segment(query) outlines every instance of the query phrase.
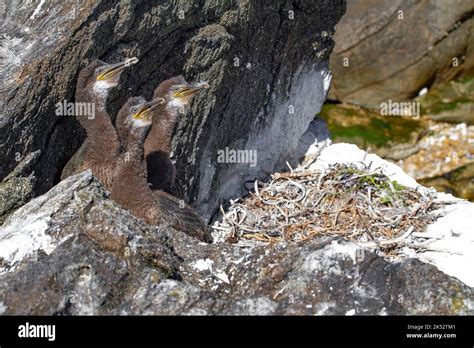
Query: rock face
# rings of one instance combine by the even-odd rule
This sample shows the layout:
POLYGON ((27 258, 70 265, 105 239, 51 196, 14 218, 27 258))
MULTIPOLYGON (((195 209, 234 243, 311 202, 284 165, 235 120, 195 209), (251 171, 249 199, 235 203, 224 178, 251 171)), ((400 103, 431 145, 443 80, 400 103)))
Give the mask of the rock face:
POLYGON ((420 183, 429 187, 435 187, 439 191, 451 193, 457 197, 461 197, 474 202, 474 180, 472 179, 474 176, 474 162, 472 162, 439 176, 420 180, 420 183))
POLYGON ((293 314, 299 315, 324 314, 352 315, 357 314, 474 314, 474 290, 459 281, 444 274, 433 266, 411 259, 392 264, 373 253, 339 238, 325 238, 299 245, 261 246, 245 249, 235 245, 213 245, 202 243, 178 231, 146 225, 117 206, 87 170, 63 181, 43 196, 35 198, 12 214, 0 229, 0 314, 72 314, 81 315, 104 314, 182 314, 205 315, 249 314, 254 315, 293 314))
POLYGON ((159 82, 174 75, 183 73, 188 81, 209 80, 211 87, 206 94, 195 98, 191 112, 183 116, 174 140, 174 150, 181 195, 209 218, 222 200, 242 194, 241 183, 249 178, 261 177, 284 164, 325 99, 330 80, 327 62, 333 45, 332 36, 335 25, 345 11, 344 0, 296 1, 247 1, 183 0, 153 4, 149 2, 123 0, 116 2, 103 1, 54 1, 47 4, 24 2, 19 7, 14 4, 2 6, 0 29, 4 34, 0 40, 1 71, 0 116, 0 179, 6 176, 17 164, 16 159, 21 159, 33 151, 41 150, 41 156, 31 170, 35 171, 34 195, 44 193, 56 183, 62 168, 82 143, 85 133, 73 117, 55 116, 55 104, 73 100, 77 72, 91 59, 100 58, 108 62, 115 62, 125 57, 137 56, 140 61, 133 69, 124 73, 120 85, 109 98, 107 109, 113 116, 128 97, 140 94, 148 99, 159 82), (228 147, 236 150, 249 149, 258 152, 258 165, 217 163, 217 151, 228 147))
POLYGON ((20 207, 33 197, 33 190, 35 182, 35 176, 33 171, 32 173, 32 168, 40 156, 40 151, 38 150, 27 155, 10 174, 6 176, 0 184, 0 225, 4 222, 5 218, 15 210, 20 207))
POLYGON ((329 98, 365 106, 377 108, 380 103, 389 99, 396 100, 412 99, 424 87, 450 80, 458 76, 473 73, 474 65, 473 27, 474 23, 473 15, 474 4, 468 1, 458 0, 454 1, 432 0, 396 0, 392 1, 364 0, 348 1, 347 13, 338 24, 335 39, 336 45, 332 54, 330 64, 334 79, 329 98))

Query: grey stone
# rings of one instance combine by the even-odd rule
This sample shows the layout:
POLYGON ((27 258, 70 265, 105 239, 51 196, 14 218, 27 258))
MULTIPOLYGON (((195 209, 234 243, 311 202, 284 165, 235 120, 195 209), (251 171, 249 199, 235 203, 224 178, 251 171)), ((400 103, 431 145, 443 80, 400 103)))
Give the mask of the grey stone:
POLYGON ((10 174, 6 176, 0 184, 0 226, 8 216, 8 215, 27 202, 34 194, 33 190, 35 182, 36 182, 34 172, 32 174, 31 169, 39 158, 41 151, 39 150, 27 155, 10 174))
POLYGON ((449 81, 459 76, 472 74, 474 70, 474 41, 472 36, 474 23, 472 13, 474 6, 472 2, 460 0, 449 1, 439 0, 399 0, 389 1, 367 0, 350 0, 347 6, 347 12, 336 27, 335 41, 336 45, 330 59, 330 65, 334 78, 329 97, 333 99, 373 108, 378 108, 381 102, 406 100, 415 97, 422 88, 432 86, 444 81, 449 81), (344 59, 348 59, 349 66, 344 66, 344 59), (453 58, 457 58, 457 66, 453 65, 453 58))
POLYGON ((0 228, 0 302, 1 314, 76 315, 231 315, 342 315, 473 314, 474 293, 473 289, 427 264, 409 259, 396 263, 391 263, 374 254, 340 238, 325 238, 296 245, 258 246, 244 249, 236 245, 202 243, 178 231, 162 226, 149 226, 134 217, 107 198, 107 193, 88 170, 65 180, 44 195, 34 199, 13 213, 0 228))

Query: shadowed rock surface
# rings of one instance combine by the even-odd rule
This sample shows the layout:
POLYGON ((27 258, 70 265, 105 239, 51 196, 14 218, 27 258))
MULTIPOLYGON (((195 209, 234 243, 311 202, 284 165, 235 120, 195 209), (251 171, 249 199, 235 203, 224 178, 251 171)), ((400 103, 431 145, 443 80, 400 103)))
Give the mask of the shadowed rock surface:
POLYGON ((138 95, 150 98, 154 88, 164 79, 183 73, 188 81, 209 80, 212 88, 194 100, 192 110, 183 117, 173 143, 180 193, 208 219, 223 200, 237 196, 244 191, 242 184, 245 180, 264 176, 284 165, 326 97, 330 79, 327 63, 333 44, 332 37, 335 25, 345 11, 345 1, 322 0, 316 1, 252 1, 182 0, 162 2, 101 0, 97 1, 54 1, 47 3, 8 3, 2 11, 1 37, 0 106, 0 180, 16 166, 15 156, 23 158, 32 151, 41 150, 41 155, 33 169, 35 173, 34 195, 44 193, 57 182, 62 168, 83 142, 84 132, 73 116, 55 116, 55 104, 64 101, 73 102, 77 74, 91 59, 98 58, 108 62, 116 62, 125 57, 137 56, 140 62, 121 76, 121 85, 110 95, 107 107, 110 115, 114 115, 129 96, 138 95), (217 151, 225 148, 258 150, 258 166, 217 163, 217 151))
POLYGON ((107 194, 90 172, 86 171, 63 181, 46 194, 31 201, 11 215, 0 229, 0 314, 215 314, 219 315, 232 314, 270 315, 275 314, 340 314, 474 314, 474 290, 432 266, 410 259, 398 263, 389 263, 380 257, 340 238, 327 238, 298 245, 258 246, 249 250, 233 245, 208 245, 170 228, 148 226, 121 209, 112 201, 107 198, 107 194))
POLYGON ((470 1, 456 0, 452 1, 436 0, 398 0, 390 1, 368 0, 354 0, 348 2, 347 12, 338 24, 335 38, 336 45, 331 56, 330 64, 334 77, 329 98, 373 108, 377 108, 381 102, 389 100, 404 100, 414 98, 422 88, 444 82, 466 74, 472 74, 474 70, 473 19, 474 4, 470 1), (454 66, 453 58, 458 58, 454 66))
POLYGON ((3 223, 7 216, 20 207, 33 197, 33 190, 36 179, 32 168, 40 156, 40 149, 27 155, 10 174, 6 176, 0 184, 0 225, 3 223))
POLYGON ((442 175, 435 177, 419 180, 422 185, 429 187, 434 187, 438 191, 451 193, 458 197, 460 197, 472 201, 474 200, 474 162, 471 162, 442 175))

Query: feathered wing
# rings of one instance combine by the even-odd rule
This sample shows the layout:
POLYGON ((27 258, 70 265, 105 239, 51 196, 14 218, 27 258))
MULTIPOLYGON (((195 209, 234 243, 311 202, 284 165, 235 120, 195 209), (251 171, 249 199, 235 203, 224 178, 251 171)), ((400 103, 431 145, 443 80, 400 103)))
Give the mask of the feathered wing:
POLYGON ((156 202, 162 216, 164 222, 181 231, 204 242, 211 242, 212 240, 206 225, 194 209, 185 204, 184 202, 171 195, 161 191, 156 191, 154 195, 156 202))
POLYGON ((84 159, 87 146, 86 142, 84 142, 81 146, 69 160, 66 165, 63 169, 61 175, 61 180, 63 180, 68 177, 83 171, 86 169, 84 165, 85 165, 84 159))

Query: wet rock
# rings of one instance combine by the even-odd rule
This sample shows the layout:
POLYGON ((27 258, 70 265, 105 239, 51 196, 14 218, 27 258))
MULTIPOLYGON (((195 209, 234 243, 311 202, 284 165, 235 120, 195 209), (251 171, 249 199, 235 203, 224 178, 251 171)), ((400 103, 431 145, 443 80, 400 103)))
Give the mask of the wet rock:
POLYGON ((287 4, 248 2, 223 14, 218 23, 201 28, 187 43, 186 48, 189 58, 184 65, 185 74, 212 81, 209 96, 197 99, 193 106, 193 119, 182 118, 174 144, 174 156, 179 174, 178 179, 184 195, 188 200, 193 200, 195 205, 208 220, 222 202, 246 193, 243 183, 264 176, 284 166, 298 146, 298 142, 324 101, 329 86, 330 76, 326 61, 332 46, 331 38, 332 32, 331 26, 317 24, 316 16, 324 18, 323 23, 334 22, 330 19, 343 3, 325 2, 300 2, 291 7, 287 4), (227 148, 234 151, 241 150, 254 151, 257 155, 257 163, 253 166, 248 163, 218 163, 218 154, 227 148), (294 20, 288 13, 296 10, 294 20), (247 47, 259 47, 254 50, 247 47))
POLYGON ((333 84, 330 93, 331 99, 377 108, 380 103, 391 99, 396 101, 410 99, 416 96, 421 89, 468 74, 472 74, 474 67, 473 43, 472 32, 474 21, 472 16, 473 4, 462 0, 448 2, 440 0, 405 0, 387 1, 370 0, 348 2, 347 13, 338 24, 335 37, 336 46, 331 56, 330 65, 334 75, 333 84))
POLYGON ((164 226, 152 227, 135 218, 107 198, 107 193, 88 170, 65 180, 44 195, 34 199, 9 216, 0 230, 0 302, 1 314, 78 315, 91 314, 147 314, 151 315, 178 314, 206 315, 243 314, 263 315, 284 314, 345 314, 474 314, 474 290, 456 279, 448 276, 431 265, 410 259, 395 263, 391 263, 371 252, 340 238, 324 238, 301 244, 243 247, 236 245, 202 243, 180 232, 164 226))
POLYGON ((4 34, 1 39, 0 102, 0 180, 15 167, 14 157, 17 153, 23 156, 37 150, 43 151, 34 169, 37 180, 34 185, 35 195, 44 193, 57 183, 61 170, 84 140, 84 132, 74 117, 55 115, 55 103, 74 100, 75 82, 79 71, 92 59, 99 58, 108 62, 115 62, 134 55, 141 61, 121 76, 121 84, 109 97, 107 109, 112 118, 128 97, 139 94, 149 98, 160 81, 182 73, 188 81, 208 80, 212 88, 194 99, 191 112, 183 116, 174 140, 174 152, 181 196, 196 206, 207 219, 222 201, 242 193, 242 183, 249 178, 264 176, 285 163, 297 146, 299 139, 324 101, 329 87, 330 77, 327 61, 333 45, 334 26, 344 13, 345 1, 322 0, 317 2, 294 1, 228 2, 210 0, 180 1, 158 3, 102 0, 98 1, 54 1, 50 3, 23 2, 20 6, 8 5, 2 13, 0 29, 4 34), (258 165, 217 163, 217 151, 227 148, 258 151, 258 165))

